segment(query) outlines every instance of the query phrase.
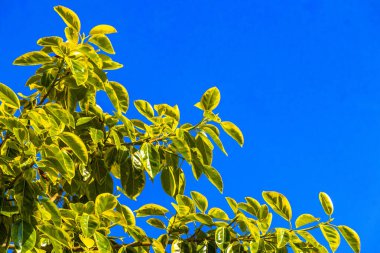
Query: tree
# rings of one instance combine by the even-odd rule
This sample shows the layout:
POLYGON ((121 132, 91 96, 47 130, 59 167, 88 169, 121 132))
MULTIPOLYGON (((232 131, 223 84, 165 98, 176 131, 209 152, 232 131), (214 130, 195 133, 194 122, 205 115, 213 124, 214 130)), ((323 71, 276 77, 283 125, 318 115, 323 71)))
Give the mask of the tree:
POLYGON ((346 226, 334 226, 332 215, 334 210, 332 202, 326 193, 319 193, 319 199, 327 217, 324 221, 310 214, 303 214, 292 223, 292 211, 289 201, 280 193, 272 191, 263 193, 264 204, 250 197, 239 203, 230 197, 226 199, 232 211, 232 216, 220 208, 214 207, 208 210, 208 199, 201 193, 192 191, 189 197, 184 195, 186 176, 180 165, 186 161, 191 167, 193 176, 198 179, 204 174, 221 193, 223 189, 222 177, 212 165, 214 145, 226 152, 219 137, 219 130, 223 130, 242 147, 244 139, 240 129, 232 122, 224 121, 214 112, 220 101, 220 94, 216 86, 207 90, 195 106, 203 112, 203 118, 196 124, 187 123, 181 124, 179 107, 166 104, 153 105, 143 100, 134 101, 134 105, 144 119, 127 119, 126 114, 129 107, 129 97, 126 88, 118 82, 108 80, 106 71, 119 69, 123 65, 112 60, 109 54, 115 53, 107 34, 116 33, 116 29, 109 25, 99 25, 92 28, 88 36, 80 33, 80 20, 72 10, 58 5, 55 10, 67 25, 64 31, 67 40, 56 36, 40 38, 37 42, 43 49, 24 54, 15 60, 13 64, 22 66, 41 65, 26 84, 34 92, 30 95, 17 94, 10 88, 0 82, 0 125, 2 141, 0 145, 0 192, 1 196, 0 217, 0 252, 14 251, 22 252, 149 252, 162 253, 166 250, 174 252, 214 252, 218 250, 232 252, 329 252, 309 231, 320 229, 333 253, 339 247, 341 234, 355 252, 360 252, 360 239, 354 230, 346 226), (174 215, 170 216, 167 208, 155 203, 144 205, 134 212, 114 195, 114 182, 122 186, 116 190, 132 199, 136 199, 144 188, 146 179, 159 177, 164 191, 173 198, 174 215), (113 114, 105 113, 97 103, 95 94, 104 90, 116 110, 113 114), (147 223, 164 232, 157 238, 152 238, 137 224, 136 217, 148 217, 147 223), (277 214, 289 222, 289 228, 271 228, 272 214, 277 214), (113 226, 120 226, 126 233, 121 237, 109 233, 113 226))

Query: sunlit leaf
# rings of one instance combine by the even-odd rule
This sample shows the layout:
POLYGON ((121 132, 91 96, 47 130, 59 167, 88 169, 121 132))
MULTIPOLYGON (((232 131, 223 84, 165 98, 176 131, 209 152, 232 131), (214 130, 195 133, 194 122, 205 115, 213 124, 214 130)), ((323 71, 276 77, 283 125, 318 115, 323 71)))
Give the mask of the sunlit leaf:
POLYGON ((338 232, 334 227, 327 225, 320 225, 320 229, 321 229, 323 235, 328 242, 331 249, 334 253, 337 250, 340 244, 340 236, 338 232))
POLYGON ((201 99, 201 105, 204 110, 208 110, 211 111, 217 107, 220 101, 220 93, 217 87, 213 87, 209 89, 203 94, 203 95, 201 99))
POLYGON ((27 66, 35 65, 39 65, 51 62, 52 60, 50 56, 44 52, 42 51, 34 51, 22 55, 15 59, 13 63, 14 65, 27 66))
POLYGON ((13 90, 4 84, 0 83, 0 101, 10 107, 18 109, 19 107, 20 109, 20 104, 19 100, 17 96, 13 91, 13 90))
POLYGON ((88 153, 85 145, 81 139, 76 135, 74 133, 68 132, 64 132, 59 135, 59 137, 67 146, 71 148, 71 149, 74 153, 82 162, 86 164, 88 160, 88 153))
POLYGON ((221 126, 227 134, 231 136, 240 146, 243 146, 244 142, 244 138, 242 133, 240 129, 234 124, 232 122, 226 121, 224 121, 220 123, 221 126))
POLYGON ((326 193, 322 192, 320 192, 319 195, 319 199, 322 206, 324 210, 327 215, 331 216, 334 210, 333 204, 331 198, 326 193))
POLYGON ((102 24, 103 25, 98 25, 94 27, 91 29, 89 34, 91 35, 98 34, 109 34, 116 33, 117 31, 114 27, 110 25, 102 24))
POLYGON ((107 36, 103 34, 95 34, 90 37, 89 42, 90 42, 97 46, 102 50, 107 53, 111 54, 115 54, 115 52, 114 50, 111 42, 107 36))
POLYGON ((360 239, 357 233, 351 228, 347 226, 341 225, 339 226, 338 227, 339 231, 340 231, 344 238, 355 253, 359 253, 361 249, 361 244, 360 239))
POLYGON ((54 9, 60 16, 66 24, 68 26, 74 29, 78 32, 80 31, 81 26, 80 21, 76 13, 70 9, 66 7, 62 6, 55 6, 54 9))
POLYGON ((280 193, 272 191, 264 191, 262 194, 264 199, 275 212, 285 219, 289 221, 291 220, 292 216, 292 210, 289 202, 285 196, 280 193))
POLYGON ((15 246, 15 248, 18 252, 25 253, 33 249, 36 242, 36 232, 31 224, 28 223, 22 220, 19 220, 13 224, 12 229, 11 236, 15 246))

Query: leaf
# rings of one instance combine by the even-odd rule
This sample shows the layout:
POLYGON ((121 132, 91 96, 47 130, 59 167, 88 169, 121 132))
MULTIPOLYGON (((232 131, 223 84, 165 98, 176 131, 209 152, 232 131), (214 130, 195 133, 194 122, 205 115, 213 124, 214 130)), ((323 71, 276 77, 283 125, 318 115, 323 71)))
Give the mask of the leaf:
POLYGON ((172 167, 167 167, 162 170, 160 180, 161 178, 161 183, 162 187, 166 193, 170 196, 174 197, 176 194, 177 187, 174 173, 172 167))
POLYGON ((94 233, 98 226, 98 221, 96 217, 92 215, 85 213, 84 212, 80 219, 80 226, 84 236, 87 237, 91 237, 94 233))
POLYGON ((105 83, 105 90, 111 102, 117 111, 122 111, 120 112, 126 113, 129 107, 129 95, 125 87, 119 83, 117 82, 110 81, 105 83))
POLYGON ((209 89, 203 94, 203 95, 201 99, 201 105, 204 110, 208 110, 211 111, 217 107, 220 101, 220 93, 217 87, 213 87, 209 89))
POLYGON ((283 228, 277 228, 276 230, 277 244, 277 248, 281 248, 285 247, 289 240, 288 230, 283 228))
POLYGON ((197 213, 192 216, 199 222, 208 226, 213 226, 214 224, 214 223, 211 217, 208 215, 201 213, 197 213))
POLYGON ((98 250, 99 253, 109 253, 113 252, 113 249, 110 242, 108 238, 102 234, 98 232, 95 232, 94 237, 98 250))
POLYGON ((223 121, 225 122, 221 122, 220 124, 224 131, 230 136, 241 146, 243 146, 244 142, 244 138, 242 133, 240 129, 234 124, 233 123, 228 121, 223 121))
POLYGON ((214 218, 224 220, 229 220, 229 218, 227 214, 221 209, 216 207, 213 208, 212 208, 208 211, 208 215, 209 215, 214 218))
POLYGON ((46 37, 40 38, 37 42, 38 45, 43 46, 57 46, 64 41, 63 40, 61 37, 55 36, 49 36, 51 37, 46 37))
POLYGON ((215 241, 217 245, 221 250, 225 250, 228 246, 229 245, 231 240, 231 236, 230 232, 227 227, 218 227, 215 232, 215 241))
POLYGON ((87 164, 88 160, 88 153, 85 145, 82 140, 78 136, 73 133, 69 132, 63 132, 58 136, 67 146, 71 148, 71 149, 74 153, 83 163, 87 164))
POLYGON ((23 253, 33 249, 36 242, 36 232, 32 225, 22 220, 19 220, 13 224, 11 233, 12 241, 14 242, 15 248, 18 252, 23 253))
POLYGON ((247 197, 245 198, 249 206, 251 206, 251 209, 252 207, 254 211, 254 215, 257 217, 258 217, 261 205, 260 204, 256 199, 249 197, 247 197))
POLYGON ((272 191, 263 191, 262 195, 264 199, 275 212, 288 221, 290 221, 292 217, 292 212, 290 204, 286 197, 280 193, 272 191))
POLYGON ((100 34, 108 34, 117 33, 117 31, 113 26, 104 24, 103 24, 95 26, 91 29, 89 34, 91 35, 100 34))
POLYGON ((215 143, 221 150, 226 156, 228 155, 219 137, 211 128, 207 127, 203 127, 202 129, 208 134, 215 143))
POLYGON ((54 226, 50 224, 46 224, 38 226, 37 227, 38 229, 50 239, 68 248, 70 248, 71 240, 69 234, 62 229, 58 227, 54 226))
POLYGON ((237 200, 232 199, 234 198, 229 197, 225 197, 226 200, 228 204, 234 213, 236 214, 238 210, 238 205, 236 201, 237 200))
POLYGON ((144 116, 149 119, 154 117, 154 113, 153 108, 150 104, 150 103, 144 100, 137 100, 133 102, 137 110, 144 116))
POLYGON ((319 199, 322 206, 324 210, 327 215, 331 216, 334 210, 333 204, 331 198, 326 193, 322 192, 320 192, 319 195, 319 199))
POLYGON ((305 225, 309 224, 313 222, 319 221, 320 220, 319 218, 315 218, 313 215, 309 214, 303 214, 301 215, 297 218, 295 223, 296 227, 297 228, 298 228, 305 225))
POLYGON ((18 109, 20 108, 20 104, 19 100, 17 96, 13 91, 13 90, 4 84, 0 82, 0 101, 10 107, 18 109))
POLYGON ((108 193, 104 193, 97 196, 95 202, 95 211, 98 216, 99 216, 104 212, 108 210, 112 210, 116 207, 118 202, 116 198, 113 194, 108 193))
POLYGON ((141 165, 137 166, 136 164, 132 164, 131 160, 129 158, 128 162, 121 164, 121 168, 120 166, 121 172, 120 171, 121 179, 121 183, 124 190, 123 193, 128 197, 135 200, 141 193, 145 185, 145 175, 144 170, 141 169, 141 165))
POLYGON ((160 229, 166 229, 166 227, 164 223, 160 220, 156 218, 151 218, 147 220, 147 223, 152 226, 160 229))
POLYGON ((204 213, 207 209, 208 205, 208 202, 206 197, 200 193, 195 191, 192 191, 191 194, 191 196, 194 201, 196 205, 199 209, 201 211, 204 213))
POLYGON ((77 85, 84 85, 88 79, 89 75, 87 60, 83 55, 79 54, 74 57, 67 57, 65 58, 70 68, 77 85))
POLYGON ((55 6, 54 9, 60 16, 66 24, 68 26, 74 29, 78 32, 80 31, 81 26, 79 18, 75 12, 68 8, 63 6, 55 6))
POLYGON ((41 202, 41 203, 44 207, 46 211, 50 213, 52 221, 53 221, 54 225, 59 226, 61 225, 61 215, 58 208, 54 202, 47 198, 44 198, 41 202))
POLYGON ((29 52, 20 56, 14 60, 13 64, 15 65, 24 66, 38 65, 42 64, 49 63, 52 61, 51 57, 46 53, 42 51, 32 51, 34 52, 29 52))
POLYGON ((338 227, 339 231, 340 231, 344 238, 355 253, 359 253, 361 249, 361 245, 360 238, 356 232, 351 228, 347 226, 341 225, 339 226, 338 227))
POLYGON ((320 229, 321 229, 323 235, 328 242, 331 249, 334 253, 337 250, 340 244, 340 236, 338 232, 334 227, 327 225, 320 225, 320 229))
POLYGON ((153 178, 156 176, 160 169, 160 155, 158 151, 154 145, 150 143, 146 142, 141 146, 140 153, 141 160, 146 170, 151 178, 153 178))
POLYGON ((68 41, 76 45, 78 43, 79 37, 79 32, 74 29, 70 27, 66 27, 64 31, 66 37, 68 41))
POLYGON ((218 171, 214 168, 211 166, 205 165, 204 168, 204 173, 211 183, 222 193, 223 193, 223 183, 222 178, 218 171))
POLYGON ((145 205, 144 205, 137 210, 135 211, 136 215, 136 217, 142 217, 156 215, 163 216, 170 211, 164 207, 161 206, 156 204, 147 204, 145 205))
POLYGON ((97 46, 102 50, 107 53, 111 54, 115 54, 115 52, 114 50, 111 42, 107 36, 103 34, 94 34, 96 35, 92 35, 88 41, 91 43, 96 45, 97 46))
POLYGON ((160 241, 154 239, 152 243, 152 248, 154 252, 155 253, 165 253, 165 249, 161 243, 162 242, 158 242, 160 241))

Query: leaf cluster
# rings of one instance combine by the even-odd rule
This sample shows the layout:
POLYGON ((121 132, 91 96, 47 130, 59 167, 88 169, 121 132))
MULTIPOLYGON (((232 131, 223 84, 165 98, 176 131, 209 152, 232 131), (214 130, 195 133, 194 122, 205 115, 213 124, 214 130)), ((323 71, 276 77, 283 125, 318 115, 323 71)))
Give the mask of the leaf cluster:
POLYGON ((288 252, 288 248, 296 252, 329 252, 307 231, 320 228, 332 251, 338 248, 340 241, 339 231, 355 252, 360 252, 360 240, 355 231, 346 226, 336 226, 332 224, 333 205, 327 194, 321 192, 320 200, 329 220, 322 221, 310 214, 301 215, 295 222, 297 230, 292 228, 292 212, 289 202, 282 194, 275 192, 263 192, 265 203, 261 204, 253 198, 247 197, 245 202, 237 203, 233 198, 226 198, 233 213, 231 217, 219 207, 208 208, 208 199, 201 193, 192 191, 189 197, 184 195, 186 183, 184 164, 188 164, 195 178, 206 177, 222 193, 223 183, 220 173, 212 166, 214 146, 227 154, 220 137, 221 129, 241 146, 245 143, 240 129, 232 122, 222 120, 216 111, 221 99, 219 90, 215 87, 208 89, 194 106, 203 111, 203 117, 196 123, 181 123, 178 105, 159 104, 153 105, 144 100, 135 100, 133 105, 141 115, 141 120, 127 117, 130 102, 127 89, 120 83, 108 79, 107 72, 124 66, 110 58, 115 52, 109 36, 117 31, 113 26, 101 24, 93 27, 88 34, 82 33, 80 20, 73 11, 63 6, 55 6, 55 10, 67 26, 64 30, 65 37, 53 36, 41 38, 36 42, 42 49, 21 55, 13 62, 17 66, 40 66, 25 84, 34 92, 30 95, 17 94, 9 87, 0 83, 0 210, 0 253, 12 249, 18 252, 98 252, 102 253, 119 252, 150 252, 162 253, 170 247, 172 252, 215 252, 219 249, 228 252, 288 252), (143 190, 148 179, 152 180, 158 177, 166 193, 173 198, 172 211, 158 204, 147 204, 134 211, 119 201, 113 188, 118 183, 117 191, 135 201, 143 190), (146 221, 150 226, 162 230, 162 235, 157 238, 150 237, 135 221, 140 217, 149 217, 146 221), (114 108, 112 113, 104 112, 96 99, 97 92, 105 92, 114 108), (271 228, 272 214, 269 208, 289 222, 290 228, 271 228), (112 236, 111 229, 116 226, 121 227, 126 234, 120 236, 112 236), (301 228, 311 223, 315 223, 312 227, 301 228))

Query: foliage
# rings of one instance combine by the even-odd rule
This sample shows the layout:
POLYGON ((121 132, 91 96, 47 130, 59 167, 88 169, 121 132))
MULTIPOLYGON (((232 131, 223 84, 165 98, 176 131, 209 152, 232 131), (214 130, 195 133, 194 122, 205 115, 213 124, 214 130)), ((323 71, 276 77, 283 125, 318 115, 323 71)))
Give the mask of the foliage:
POLYGON ((13 248, 18 252, 120 252, 147 252, 151 250, 160 253, 170 250, 174 252, 216 252, 218 248, 223 251, 234 252, 329 252, 308 231, 320 228, 333 252, 339 247, 341 234, 355 252, 360 252, 360 240, 355 231, 346 226, 332 225, 333 204, 326 193, 320 193, 320 200, 328 219, 324 221, 310 214, 303 214, 294 221, 296 229, 292 228, 292 209, 286 197, 276 192, 263 192, 264 204, 250 197, 239 203, 230 197, 226 199, 234 215, 230 216, 218 206, 210 208, 206 196, 193 190, 190 196, 184 195, 186 177, 181 167, 182 162, 187 162, 191 167, 194 178, 199 179, 203 174, 222 193, 223 183, 220 173, 212 166, 214 144, 226 153, 219 136, 221 128, 242 146, 244 142, 243 135, 237 126, 231 122, 222 120, 214 111, 220 102, 220 94, 216 86, 207 90, 195 106, 203 111, 203 118, 196 124, 180 124, 180 112, 177 105, 160 104, 152 106, 148 101, 138 100, 133 103, 144 120, 127 118, 126 113, 129 107, 128 91, 120 83, 108 80, 106 71, 122 68, 122 64, 114 61, 108 54, 115 54, 107 34, 116 33, 116 29, 108 25, 99 25, 93 28, 87 36, 80 33, 80 20, 72 10, 58 5, 55 10, 67 25, 64 31, 67 40, 57 36, 45 37, 38 40, 41 50, 27 53, 17 58, 13 64, 26 66, 35 65, 40 66, 26 84, 34 92, 30 95, 16 94, 4 84, 0 84, 0 124, 2 141, 0 145, 0 239, 1 253, 13 248), (157 204, 146 204, 133 212, 129 207, 120 203, 114 193, 114 185, 117 180, 121 186, 116 190, 135 200, 143 190, 147 179, 160 178, 163 188, 167 194, 173 197, 173 214, 166 208, 157 204), (136 217, 148 217, 147 224, 162 230, 162 235, 157 238, 150 237, 137 225, 136 217), (103 111, 96 101, 96 94, 104 90, 116 110, 112 114, 103 111), (270 228, 274 212, 289 222, 289 228, 270 228), (125 232, 124 236, 111 236, 110 229, 115 226, 121 226, 125 232))

